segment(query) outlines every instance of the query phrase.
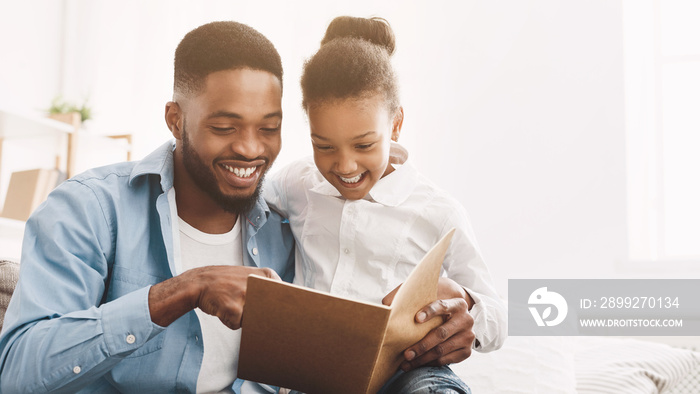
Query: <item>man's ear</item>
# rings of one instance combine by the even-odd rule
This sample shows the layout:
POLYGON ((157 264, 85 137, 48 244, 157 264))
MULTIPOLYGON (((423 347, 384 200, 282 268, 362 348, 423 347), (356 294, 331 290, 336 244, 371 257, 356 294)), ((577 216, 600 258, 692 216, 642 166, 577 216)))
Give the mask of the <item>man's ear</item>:
POLYGON ((177 102, 171 101, 166 103, 165 110, 165 120, 167 125, 174 137, 178 140, 182 140, 182 125, 184 120, 181 108, 177 102))
POLYGON ((391 139, 396 142, 397 142, 400 135, 401 130, 404 118, 404 112, 402 107, 399 107, 395 114, 392 124, 392 132, 391 139))

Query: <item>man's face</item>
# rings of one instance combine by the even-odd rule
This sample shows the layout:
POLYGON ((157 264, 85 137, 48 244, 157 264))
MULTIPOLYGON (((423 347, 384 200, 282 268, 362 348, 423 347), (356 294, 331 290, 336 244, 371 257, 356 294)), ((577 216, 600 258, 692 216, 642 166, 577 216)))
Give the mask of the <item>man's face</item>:
POLYGON ((234 213, 242 213, 251 209, 258 197, 263 177, 279 153, 281 146, 281 85, 279 79, 269 72, 249 69, 238 69, 214 72, 206 77, 204 90, 195 96, 177 100, 182 112, 181 120, 178 124, 181 132, 175 136, 180 139, 181 157, 188 176, 195 185, 224 210, 234 213))

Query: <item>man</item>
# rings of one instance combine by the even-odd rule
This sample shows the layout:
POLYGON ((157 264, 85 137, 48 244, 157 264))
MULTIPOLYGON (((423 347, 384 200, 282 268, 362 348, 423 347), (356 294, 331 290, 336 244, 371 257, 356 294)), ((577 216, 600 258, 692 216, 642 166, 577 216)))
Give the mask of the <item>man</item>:
POLYGON ((123 163, 92 170, 63 183, 32 216, 26 225, 19 283, 8 310, 0 341, 0 391, 9 393, 46 391, 79 392, 197 392, 230 390, 236 377, 239 335, 248 274, 291 280, 293 273, 293 241, 287 225, 259 197, 262 179, 280 151, 282 65, 275 47, 257 31, 236 22, 214 22, 189 32, 176 49, 174 99, 166 105, 165 120, 177 142, 166 144, 138 163, 123 163))

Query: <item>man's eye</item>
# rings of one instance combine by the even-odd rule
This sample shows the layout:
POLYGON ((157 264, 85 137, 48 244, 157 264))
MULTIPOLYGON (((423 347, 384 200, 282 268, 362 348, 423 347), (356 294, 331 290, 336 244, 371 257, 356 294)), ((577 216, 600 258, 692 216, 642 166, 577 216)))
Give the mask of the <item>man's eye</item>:
POLYGON ((281 129, 281 127, 279 126, 272 128, 263 128, 260 130, 270 133, 275 133, 280 131, 281 129))
POLYGON ((220 127, 210 126, 212 130, 218 133, 229 133, 234 131, 236 129, 232 127, 220 127))

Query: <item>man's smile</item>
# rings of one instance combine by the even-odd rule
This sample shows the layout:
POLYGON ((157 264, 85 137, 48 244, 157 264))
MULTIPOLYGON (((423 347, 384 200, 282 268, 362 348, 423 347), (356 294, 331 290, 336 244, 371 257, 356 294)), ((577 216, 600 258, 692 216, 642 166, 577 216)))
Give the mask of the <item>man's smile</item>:
POLYGON ((235 162, 231 161, 227 162, 219 162, 217 166, 223 179, 230 187, 237 188, 247 188, 256 186, 264 171, 266 160, 256 160, 252 162, 235 162))
POLYGON ((221 164, 225 169, 239 177, 246 178, 250 177, 253 172, 255 172, 258 167, 232 167, 225 164, 221 164))

